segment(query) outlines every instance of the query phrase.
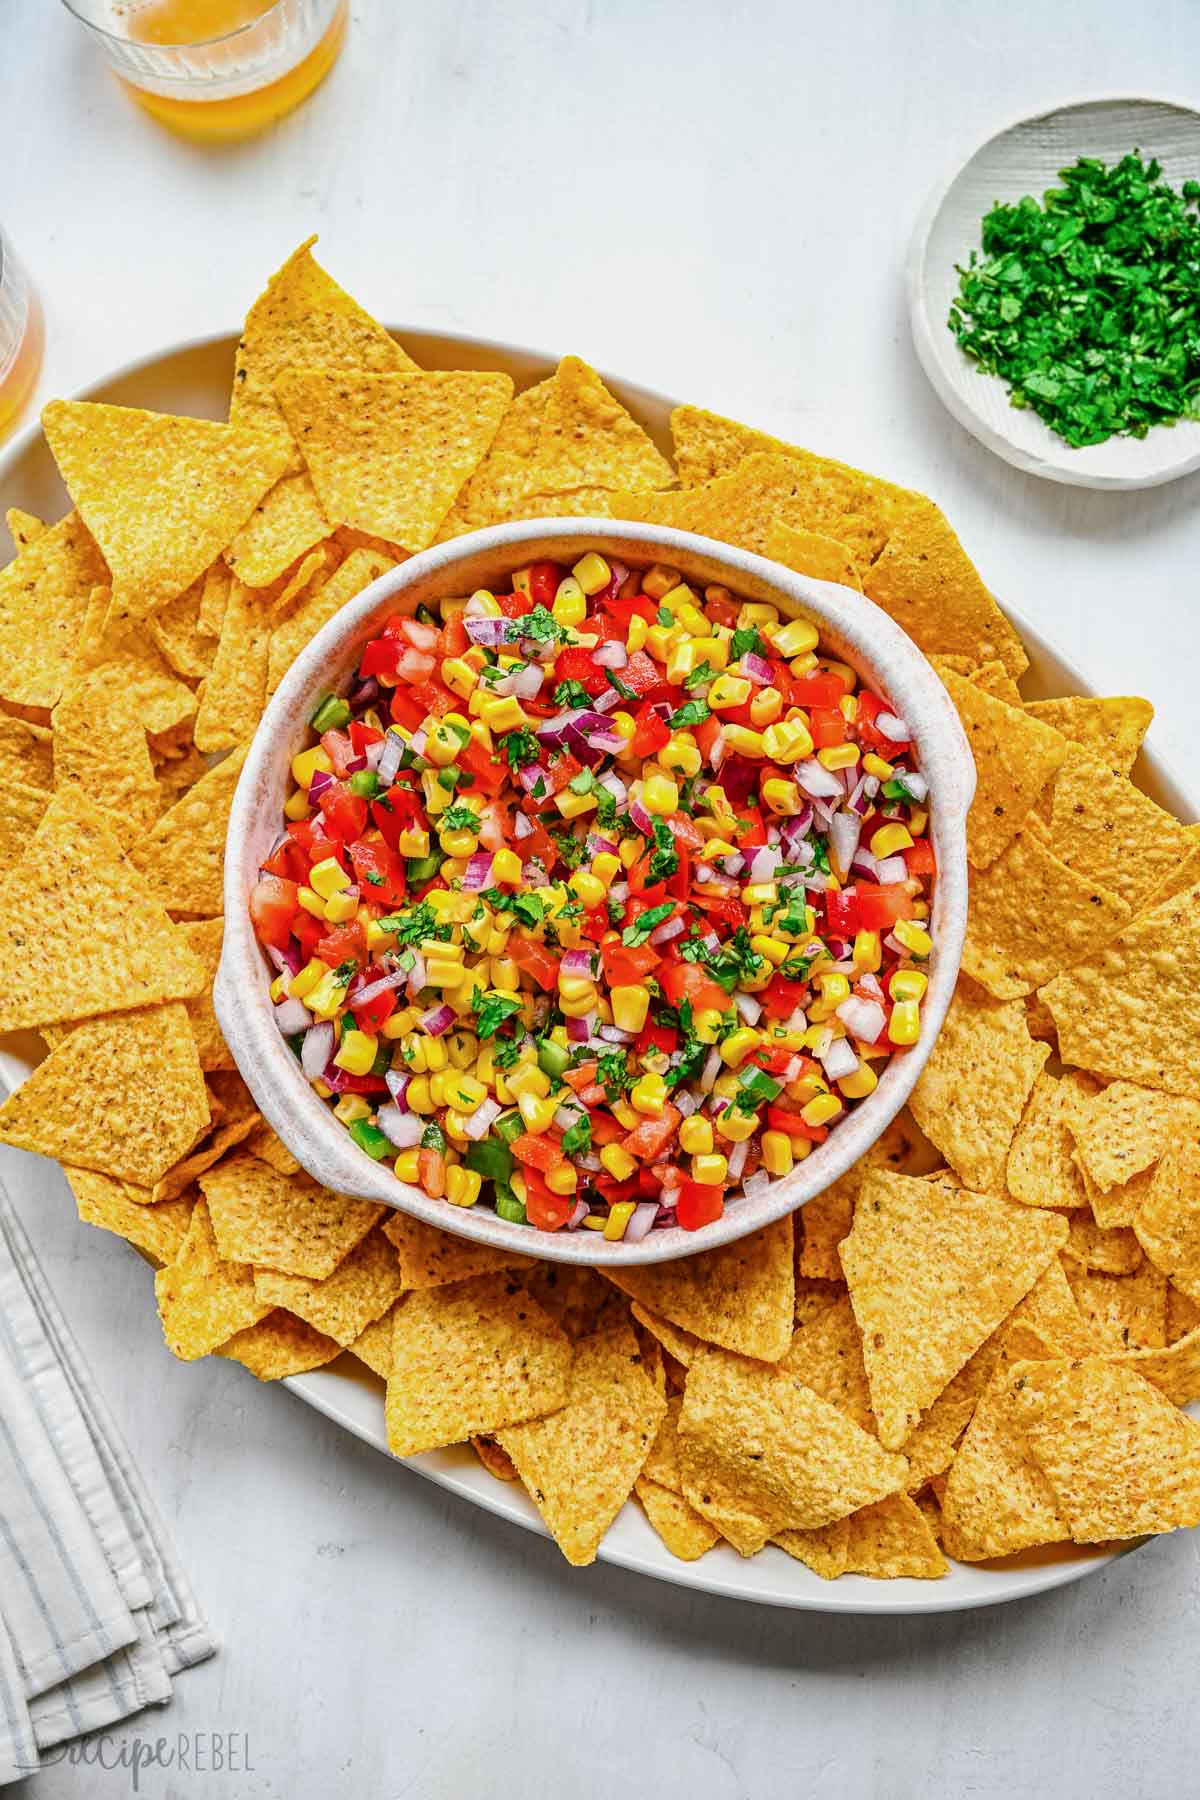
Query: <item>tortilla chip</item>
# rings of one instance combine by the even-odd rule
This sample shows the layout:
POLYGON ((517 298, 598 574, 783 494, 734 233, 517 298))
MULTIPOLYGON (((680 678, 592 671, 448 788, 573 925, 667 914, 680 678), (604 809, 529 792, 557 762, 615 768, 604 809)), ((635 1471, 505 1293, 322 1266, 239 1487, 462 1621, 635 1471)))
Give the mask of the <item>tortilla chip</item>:
POLYGON ((1154 1171, 1153 1167, 1131 1177, 1129 1181, 1103 1192, 1096 1187, 1085 1169, 1080 1168, 1094 1219, 1101 1229, 1109 1230, 1132 1225, 1148 1195, 1154 1171))
POLYGON ((161 813, 169 810, 208 772, 209 764, 206 758, 192 746, 179 755, 168 755, 154 762, 161 800, 161 813))
POLYGON ((248 1263, 319 1282, 332 1274, 379 1220, 386 1209, 380 1205, 332 1192, 304 1174, 286 1178, 245 1153, 228 1158, 199 1176, 199 1185, 206 1199, 220 1254, 228 1260, 248 1263))
POLYGON ((378 1229, 369 1231, 349 1254, 343 1256, 333 1273, 320 1281, 260 1266, 254 1269, 255 1292, 269 1305, 283 1306, 347 1347, 398 1298, 401 1290, 399 1271, 390 1245, 378 1229))
POLYGON ((689 1370, 679 1421, 679 1445, 686 1497, 696 1506, 711 1477, 724 1481, 738 1491, 772 1523, 768 1536, 783 1528, 817 1528, 903 1488, 908 1473, 905 1458, 889 1454, 874 1438, 790 1373, 718 1350, 705 1349, 689 1370))
POLYGON ((973 684, 1006 703, 1015 707, 1023 706, 1023 700, 1016 682, 1001 660, 995 659, 984 663, 970 673, 969 678, 973 684))
POLYGON ((186 1238, 176 1259, 155 1275, 155 1292, 168 1350, 180 1360, 194 1360, 215 1351, 237 1334, 257 1324, 271 1308, 256 1296, 253 1271, 246 1266, 220 1260, 205 1201, 199 1200, 193 1209, 186 1238))
POLYGON ((634 1320, 648 1330, 673 1357, 686 1369, 690 1364, 695 1353, 702 1344, 702 1340, 693 1334, 680 1328, 634 1301, 631 1308, 634 1320))
POLYGON ((944 1473, 952 1462, 958 1440, 969 1423, 992 1376, 999 1356, 1003 1332, 1002 1328, 990 1336, 946 1387, 903 1443, 901 1451, 909 1463, 907 1490, 914 1494, 930 1480, 944 1473))
POLYGON ((1061 1254, 1085 1270, 1117 1275, 1132 1274, 1143 1261, 1143 1251, 1134 1232, 1128 1227, 1106 1230, 1098 1226, 1089 1209, 1083 1208, 1069 1215, 1069 1238, 1061 1254))
POLYGON ((787 1528, 776 1534, 772 1541, 823 1579, 834 1580, 846 1572, 848 1563, 850 1526, 849 1518, 843 1518, 823 1527, 808 1531, 787 1528))
POLYGON ((1027 702, 1027 711, 1097 758, 1117 776, 1129 774, 1154 714, 1154 708, 1148 700, 1135 697, 1070 697, 1027 702))
POLYGON ((476 1433, 496 1434, 500 1427, 553 1411, 566 1403, 572 1360, 571 1345, 556 1324, 531 1301, 514 1275, 501 1273, 409 1293, 396 1313, 393 1368, 387 1395, 387 1435, 392 1454, 402 1457, 465 1440, 476 1433))
POLYGON ((846 1572, 878 1579, 914 1578, 935 1579, 947 1574, 948 1565, 922 1511, 908 1495, 892 1496, 852 1515, 849 1520, 846 1572))
POLYGON ((180 925, 179 930, 184 940, 205 967, 206 984, 199 995, 185 1003, 201 1067, 206 1073, 216 1070, 232 1070, 236 1066, 231 1052, 226 1044, 213 1008, 212 985, 220 959, 223 937, 223 922, 220 918, 190 922, 180 925))
POLYGON ((1200 1324, 1200 1305, 1172 1284, 1168 1282, 1167 1299, 1166 1336, 1168 1345, 1174 1344, 1180 1339, 1190 1335, 1200 1324))
POLYGON ((231 421, 283 437, 290 444, 290 434, 275 395, 275 380, 288 367, 313 367, 332 372, 399 372, 416 370, 417 366, 387 331, 329 276, 310 254, 315 235, 302 244, 274 275, 247 315, 237 354, 230 408, 231 421))
POLYGON ((99 1171, 64 1165, 64 1171, 75 1198, 79 1217, 88 1223, 111 1232, 129 1242, 161 1265, 175 1261, 186 1237, 194 1202, 191 1196, 182 1196, 155 1205, 130 1197, 129 1185, 99 1171))
POLYGON ((207 1092, 184 1006, 174 1003, 92 1020, 77 1027, 0 1107, 0 1142, 104 1172, 148 1188, 190 1147, 209 1120, 207 1092))
POLYGON ((148 621, 150 636, 158 652, 175 673, 188 680, 199 680, 209 673, 214 653, 212 637, 201 629, 201 603, 207 577, 203 577, 166 605, 148 621))
POLYGON ((908 1173, 926 1147, 907 1107, 901 1111, 859 1161, 827 1189, 798 1209, 795 1217, 803 1235, 796 1262, 799 1276, 842 1283, 844 1279, 837 1247, 848 1234, 852 1224, 854 1204, 866 1176, 872 1168, 881 1167, 908 1173))
POLYGON ((414 553, 428 547, 464 483, 478 465, 492 441, 513 393, 511 378, 497 373, 436 371, 389 375, 332 373, 294 369, 282 373, 276 385, 281 406, 300 445, 321 506, 332 523, 357 528, 414 553))
POLYGON ((553 517, 590 517, 607 518, 612 516, 613 491, 605 488, 579 488, 553 493, 532 491, 521 496, 507 516, 511 520, 535 519, 553 517))
POLYGON ((1071 869, 1052 851, 1042 822, 1034 815, 988 868, 972 870, 967 931, 962 957, 963 970, 1000 1000, 1028 994, 1108 942, 1130 917, 1130 904, 1097 882, 1071 869))
POLYGON ((269 649, 272 633, 270 614, 253 591, 235 578, 231 583, 220 636, 211 669, 201 688, 194 734, 196 747, 204 753, 221 752, 250 741, 266 704, 269 649))
POLYGON ((771 560, 805 576, 862 591, 862 583, 858 568, 847 546, 819 532, 798 529, 777 520, 770 529, 767 542, 767 554, 771 560))
POLYGON ((864 591, 896 621, 927 655, 966 655, 973 667, 998 659, 1015 679, 1028 667, 1028 659, 1016 632, 987 590, 940 509, 932 501, 922 500, 897 522, 879 556, 864 569, 864 591))
POLYGON ((853 1228, 840 1253, 863 1342, 863 1354, 880 1441, 887 1449, 898 1449, 945 1387, 1030 1288, 1067 1238, 1067 1224, 1058 1215, 1020 1207, 1009 1200, 875 1170, 864 1184, 856 1208, 853 1228))
POLYGON ((515 1464, 494 1438, 481 1434, 475 1434, 470 1440, 472 1448, 488 1473, 498 1480, 511 1483, 520 1480, 515 1464))
POLYGON ((98 670, 68 688, 54 711, 56 793, 74 794, 102 811, 107 825, 126 850, 148 830, 159 812, 160 792, 144 729, 134 705, 124 694, 112 692, 106 671, 98 670))
POLYGON ((211 770, 176 804, 130 852, 131 861, 142 871, 149 891, 174 913, 206 917, 223 912, 224 849, 229 813, 247 749, 241 744, 211 770))
POLYGON ((667 1399, 666 1408, 647 1456, 643 1469, 644 1475, 675 1494, 683 1494, 683 1477, 681 1464, 678 1425, 682 1404, 682 1396, 676 1395, 667 1399))
POLYGON ((1162 1348, 1165 1342, 1166 1310, 1166 1276, 1150 1261, 1144 1261, 1133 1274, 1117 1275, 1085 1270, 1075 1260, 1064 1263, 1066 1274, 1082 1317, 1096 1347, 1119 1352, 1137 1348, 1162 1348))
POLYGON ((1183 829, 1191 847, 1177 864, 1141 902, 1142 910, 1149 910, 1164 901, 1200 883, 1200 829, 1194 824, 1183 829))
POLYGON ((849 1297, 841 1296, 795 1330, 791 1347, 779 1366, 871 1434, 876 1428, 864 1363, 861 1338, 849 1297))
POLYGON ((42 427, 65 483, 111 572, 116 615, 140 619, 182 593, 208 569, 281 473, 291 450, 281 442, 240 427, 94 402, 52 401, 42 412, 42 427))
POLYGON ((543 411, 529 490, 552 494, 589 487, 613 490, 654 490, 674 483, 674 470, 643 429, 604 385, 596 371, 576 356, 566 356, 558 364, 543 411))
POLYGON ((1021 1002, 995 1003, 960 978, 938 1038, 908 1104, 917 1123, 967 1185, 983 1192, 1001 1192, 1011 1145, 1035 1081, 1049 1053, 1049 1047, 1030 1038, 1021 1002))
POLYGON ((13 507, 6 511, 5 522, 13 542, 15 550, 19 553, 44 534, 49 528, 46 522, 36 516, 22 509, 13 507))
POLYGON ((49 792, 13 780, 0 789, 0 873, 5 875, 18 864, 28 851, 30 841, 45 815, 51 799, 49 792))
POLYGON ((554 382, 551 377, 513 397, 486 454, 462 488, 438 532, 438 543, 463 533, 497 523, 509 517, 534 482, 534 461, 540 429, 554 382))
POLYGON ((995 1369, 951 1465, 942 1497, 943 1543, 947 1554, 961 1561, 975 1562, 1069 1539, 1069 1532, 1050 1485, 1030 1454, 1015 1408, 1013 1389, 1014 1369, 1032 1366, 1025 1359, 1036 1339, 1019 1327, 1007 1333, 1013 1344, 1002 1347, 995 1369))
POLYGON ((274 1309, 256 1324, 237 1333, 217 1349, 217 1354, 240 1363, 261 1381, 279 1380, 324 1366, 341 1354, 342 1346, 282 1309, 274 1309))
MULTIPOLYGON (((523 1276, 526 1291, 559 1325, 573 1342, 600 1329, 611 1329, 628 1321, 629 1305, 624 1296, 616 1292, 595 1270, 581 1266, 539 1262, 526 1269, 523 1276)), ((644 1357, 647 1374, 653 1374, 660 1365, 658 1341, 651 1334, 648 1341, 653 1345, 653 1370, 650 1357, 644 1357)))
POLYGON ((371 550, 351 551, 341 566, 328 576, 317 575, 293 612, 272 632, 269 643, 268 691, 273 693, 292 663, 317 633, 350 600, 395 565, 395 559, 371 550))
POLYGON ((1134 1230, 1147 1256, 1182 1292, 1200 1304, 1200 1144, 1194 1134, 1168 1146, 1161 1157, 1142 1207, 1133 1221, 1134 1230))
POLYGON ((25 786, 49 791, 53 785, 53 733, 48 729, 0 712, 0 789, 15 781, 25 786))
POLYGON ((268 1124, 260 1122, 246 1141, 246 1149, 259 1160, 264 1162, 281 1174, 292 1175, 300 1171, 301 1164, 268 1124))
POLYGON ((1073 1363, 1020 1363, 1013 1372, 1014 1407, 1031 1453, 1052 1490, 1074 1541, 1087 1543, 1129 1538, 1200 1523, 1200 1425, 1178 1411, 1162 1393, 1127 1365, 1096 1356, 1073 1363))
POLYGON ((198 1176, 221 1161, 230 1149, 235 1148, 249 1138, 258 1123, 259 1115, 253 1110, 243 1116, 217 1119, 218 1101, 210 1094, 210 1105, 214 1110, 214 1128, 200 1146, 171 1167, 155 1184, 149 1196, 153 1202, 162 1202, 184 1192, 198 1176))
POLYGON ((1036 1079, 1007 1158, 1006 1185, 1010 1197, 1026 1205, 1069 1209, 1086 1206, 1088 1197, 1080 1171, 1073 1158, 1075 1122, 1087 1101, 1099 1091, 1097 1083, 1083 1071, 1067 1071, 1061 1078, 1042 1071, 1036 1079))
POLYGON ((667 1407, 644 1372, 636 1340, 627 1324, 582 1339, 575 1347, 565 1403, 557 1410, 539 1407, 548 1417, 529 1417, 496 1432, 500 1443, 513 1461, 526 1488, 567 1560, 577 1567, 591 1563, 606 1531, 633 1488, 667 1407))
POLYGON ((0 698, 9 704, 49 710, 58 702, 77 650, 85 608, 92 589, 108 580, 108 572, 97 546, 77 513, 72 512, 36 539, 0 573, 0 698))
POLYGON ((1135 910, 1177 867, 1192 846, 1184 827, 1131 783, 1084 750, 1073 744, 1057 775, 1052 794, 1050 833, 1056 856, 1090 880, 1119 895, 1135 910))
POLYGON ((1034 803, 1071 748, 1059 734, 1018 708, 1012 707, 947 669, 941 676, 960 716, 976 766, 977 788, 967 821, 968 857, 976 869, 985 869, 997 859, 1028 820, 1034 803))
POLYGON ((390 1211, 381 1229, 397 1253, 402 1286, 404 1290, 434 1287, 526 1263, 530 1260, 515 1253, 497 1250, 450 1234, 399 1211, 390 1211))
POLYGON ((794 1307, 793 1229, 790 1215, 737 1242, 666 1263, 626 1268, 605 1268, 604 1275, 642 1306, 710 1343, 767 1361, 777 1361, 788 1349, 792 1340, 794 1307))
POLYGON ((0 886, 0 1032, 196 995, 204 986, 205 970, 121 852, 98 811, 75 795, 55 795, 23 857, 0 886))
POLYGON ((1051 1345, 1056 1354, 1071 1355, 1089 1354, 1095 1347, 1093 1336, 1083 1318, 1067 1280, 1064 1264, 1061 1257, 1053 1260, 1011 1315, 1009 1326, 1020 1323, 1041 1340, 1051 1345))
POLYGON ((1055 1020, 1064 1060, 1101 1074, 1184 1095, 1193 1095, 1196 1085, 1196 1046, 1200 1038, 1200 985, 1194 976, 1200 957, 1200 889, 1198 885, 1132 920, 1108 946, 1040 990, 1055 1020))
POLYGON ((1147 1379, 1176 1406, 1187 1406, 1200 1398, 1200 1319, 1196 1319, 1189 1332, 1176 1336, 1169 1335, 1168 1347, 1130 1351, 1117 1358, 1107 1357, 1147 1379))
POLYGON ((366 1326, 348 1347, 349 1351, 386 1382, 392 1371, 396 1311, 403 1303, 402 1296, 385 1312, 366 1326))
POLYGON ((807 516, 794 521, 798 527, 822 534, 847 548, 861 569, 873 561, 900 520, 926 503, 922 495, 694 406, 680 406, 672 412, 671 425, 680 482, 687 490, 737 471, 747 458, 768 455, 798 463, 807 516))
POLYGON ((235 577, 254 589, 270 588, 306 553, 329 536, 332 528, 321 508, 308 472, 284 475, 264 497, 226 550, 226 560, 235 577))
POLYGON ((1103 1194, 1154 1164, 1168 1144, 1178 1137, 1200 1134, 1200 1108, 1195 1103, 1122 1081, 1115 1081, 1081 1108, 1074 1129, 1079 1165, 1103 1194))
POLYGON ((834 1281, 797 1276, 794 1315, 795 1327, 807 1325, 827 1308, 846 1296, 847 1292, 844 1280, 834 1281))
POLYGON ((200 600, 198 612, 198 627, 202 634, 219 639, 232 579, 230 570, 223 560, 215 563, 206 573, 200 586, 200 600))
POLYGON ((78 683, 92 687, 96 712, 116 695, 132 711, 157 752, 172 752, 188 734, 197 709, 192 689, 170 669, 157 647, 152 634, 153 624, 132 625, 110 619, 111 592, 107 587, 94 590, 89 600, 87 617, 80 641, 77 658, 64 689, 63 700, 55 715, 57 721, 78 683))
POLYGON ((635 1482, 635 1490, 650 1523, 671 1554, 684 1561, 695 1561, 720 1541, 720 1532, 696 1512, 684 1498, 645 1476, 639 1476, 635 1482))

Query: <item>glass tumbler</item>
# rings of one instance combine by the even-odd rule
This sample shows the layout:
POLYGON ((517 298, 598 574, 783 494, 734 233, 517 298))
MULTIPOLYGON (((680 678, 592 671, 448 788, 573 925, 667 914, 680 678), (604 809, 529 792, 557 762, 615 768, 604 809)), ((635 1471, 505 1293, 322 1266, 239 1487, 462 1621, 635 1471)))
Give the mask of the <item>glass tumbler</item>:
POLYGON ((0 227, 0 434, 10 425, 31 392, 40 368, 43 346, 42 316, 37 299, 2 227, 0 227))
POLYGON ((102 46, 114 71, 139 103, 162 122, 187 135, 202 138, 237 138, 264 127, 296 107, 323 80, 339 54, 348 24, 349 0, 206 0, 62 0, 67 8, 102 46))

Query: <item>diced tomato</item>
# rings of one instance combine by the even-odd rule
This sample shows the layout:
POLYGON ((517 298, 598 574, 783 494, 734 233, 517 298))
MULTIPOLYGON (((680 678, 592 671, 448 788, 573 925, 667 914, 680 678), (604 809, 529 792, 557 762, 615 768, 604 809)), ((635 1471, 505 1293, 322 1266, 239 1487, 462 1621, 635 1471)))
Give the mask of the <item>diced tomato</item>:
POLYGON ((576 1203, 576 1195, 561 1196, 553 1193, 546 1184, 543 1177, 532 1167, 526 1166, 524 1172, 526 1193, 525 1202, 527 1221, 536 1228, 545 1231, 556 1231, 564 1226, 574 1210, 576 1203))
POLYGON ((494 596, 504 617, 513 618, 528 615, 533 609, 534 601, 525 594, 515 593, 494 596))
POLYGON ((310 860, 296 841, 289 837, 284 839, 261 866, 261 872, 281 877, 297 884, 306 883, 310 867, 310 860))
POLYGON ((637 1176, 622 1181, 605 1174, 597 1174, 592 1177, 593 1184, 610 1205, 638 1198, 640 1191, 637 1176))
POLYGON ((510 940, 508 953, 517 964, 518 968, 546 991, 556 990, 560 958, 552 954, 542 942, 519 932, 514 934, 510 940))
POLYGON ((456 766, 474 776, 475 787, 490 795, 498 794, 504 786, 507 772, 476 739, 472 739, 460 750, 456 766))
POLYGON ((715 714, 711 715, 691 730, 705 762, 710 763, 714 744, 722 728, 721 717, 715 714))
POLYGON ((547 560, 540 560, 530 564, 528 572, 528 592, 534 606, 552 607, 563 573, 558 564, 547 560))
POLYGON ((440 1198, 444 1194, 445 1186, 446 1166, 444 1156, 437 1149, 422 1147, 418 1155, 418 1181, 423 1190, 432 1198, 440 1198))
POLYGON ((440 660, 461 657, 469 646, 470 640, 467 632, 463 613, 460 609, 445 618, 439 637, 437 653, 440 660))
POLYGON ((641 700, 652 700, 670 697, 672 690, 663 670, 645 651, 638 650, 631 655, 625 667, 617 672, 619 681, 641 700))
POLYGON ((674 1105, 666 1103, 659 1118, 648 1118, 632 1130, 622 1141, 621 1147, 638 1161, 651 1161, 661 1155, 675 1134, 683 1116, 674 1105))
POLYGON ((651 906, 662 902, 666 892, 665 883, 660 879, 650 880, 650 868, 653 852, 648 850, 630 869, 628 875, 628 884, 631 895, 638 896, 645 902, 641 910, 646 910, 651 906))
POLYGON ((724 1195, 722 1187, 686 1181, 673 1191, 677 1223, 685 1230, 694 1231, 716 1221, 722 1216, 724 1207, 724 1195))
POLYGON ((810 1126, 799 1115, 777 1105, 767 1105, 767 1128, 783 1131, 789 1136, 817 1143, 823 1142, 828 1134, 828 1128, 824 1126, 810 1126))
POLYGON ((307 912, 302 910, 296 915, 292 928, 292 935, 299 945, 302 957, 306 963, 317 955, 317 946, 322 937, 324 930, 323 923, 307 912))
POLYGON ((522 1133, 511 1144, 512 1153, 523 1166, 533 1168, 546 1173, 559 1166, 566 1160, 558 1141, 548 1135, 522 1133))
POLYGON ((400 835, 407 830, 425 828, 427 823, 424 808, 412 790, 406 784, 396 783, 370 804, 371 817, 385 842, 393 851, 397 850, 400 835))
POLYGON ((824 901, 824 914, 826 931, 830 934, 847 938, 852 937, 860 928, 861 922, 856 893, 854 889, 825 892, 824 901))
POLYGON ((704 611, 705 617, 711 622, 735 630, 740 607, 738 602, 718 596, 710 598, 706 593, 704 611))
POLYGON ((736 836, 739 847, 743 850, 764 845, 767 841, 766 825, 761 809, 756 805, 743 805, 734 807, 738 821, 736 836))
POLYGON ((629 745, 633 754, 645 758, 652 756, 669 741, 671 734, 669 724, 654 709, 652 703, 646 702, 635 716, 635 730, 629 745))
POLYGON ((643 593, 622 598, 597 596, 602 615, 610 615, 623 641, 628 634, 628 626, 633 617, 639 616, 651 624, 656 622, 658 609, 656 603, 643 593))
POLYGON ((293 920, 298 910, 298 891, 296 882, 273 874, 260 877, 250 894, 249 908, 256 935, 262 944, 283 950, 287 947, 292 930, 293 920))
POLYGON ((364 679, 380 675, 395 678, 399 662, 407 647, 404 640, 385 636, 368 643, 362 655, 359 671, 364 679))
POLYGON ((677 1008, 685 998, 690 1002, 694 1012, 713 1009, 724 1012, 731 1004, 730 997, 722 987, 707 975, 700 964, 680 961, 666 967, 660 972, 659 979, 663 992, 669 1003, 677 1008))
POLYGON ((767 1015, 774 1019, 787 1019, 797 1008, 805 1004, 809 991, 807 983, 788 979, 776 974, 758 997, 767 1015))
POLYGON ((699 850, 703 847, 704 840, 690 817, 682 811, 676 811, 669 816, 668 822, 671 833, 677 844, 690 854, 699 850))
POLYGON ((431 714, 436 718, 442 718, 447 712, 457 711, 461 704, 459 698, 438 679, 434 678, 425 681, 414 687, 413 694, 417 702, 424 707, 426 713, 431 714))
POLYGON ((645 1198, 657 1198, 662 1188, 662 1182, 661 1175, 658 1170, 648 1167, 639 1169, 635 1178, 637 1182, 640 1194, 645 1198))
POLYGON ((891 761, 912 747, 907 741, 895 741, 876 729, 875 721, 881 713, 892 711, 889 704, 867 689, 858 694, 855 722, 855 736, 863 747, 891 761))
POLYGON ((344 780, 350 772, 350 765, 357 761, 358 754, 355 750, 348 734, 334 728, 322 734, 320 741, 322 747, 330 758, 333 774, 340 780, 344 780))
POLYGON ((367 801, 342 784, 335 782, 323 789, 318 804, 328 830, 336 838, 348 843, 361 835, 366 825, 368 814, 367 801))
POLYGON ((360 720, 351 720, 348 730, 350 739, 356 755, 363 755, 371 745, 383 742, 384 733, 360 720))
POLYGON ((356 1093, 366 1095, 381 1095, 387 1093, 387 1085, 383 1077, 369 1074, 359 1076, 335 1067, 329 1067, 324 1078, 333 1091, 339 1094, 348 1093, 356 1093))
POLYGON ((425 710, 415 698, 412 689, 398 685, 393 691, 390 703, 390 714, 392 721, 402 726, 410 732, 417 730, 423 722, 425 715, 425 710))
POLYGON ((772 1075, 782 1074, 790 1066, 794 1053, 781 1047, 764 1044, 756 1047, 745 1060, 772 1075))
POLYGON ((746 924, 748 919, 747 909, 741 901, 729 896, 708 896, 702 891, 697 891, 692 897, 691 903, 709 915, 710 919, 728 924, 733 929, 746 924))
POLYGON ((553 681, 555 685, 567 681, 578 681, 590 695, 597 696, 604 692, 608 685, 605 670, 595 664, 590 649, 578 646, 568 646, 560 651, 553 667, 553 681))
POLYGON ((563 1081, 577 1093, 582 1089, 592 1084, 597 1072, 598 1064, 595 1058, 563 1071, 563 1081))
POLYGON ((842 744, 847 738, 847 723, 839 708, 813 707, 809 715, 809 730, 816 750, 842 744))
MULTIPOLYGON (((376 1035, 382 1025, 395 1010, 399 999, 398 990, 390 989, 379 993, 364 1003, 350 1002, 350 1009, 360 1030, 371 1036, 376 1035)), ((368 986, 375 975, 381 975, 383 970, 367 971, 368 986)))
POLYGON ((860 881, 856 884, 855 895, 860 928, 868 930, 888 931, 899 920, 915 917, 915 900, 905 892, 903 884, 880 886, 860 881))
POLYGON ((357 883, 364 899, 390 909, 403 901, 407 890, 405 869, 400 858, 386 842, 374 842, 359 840, 350 845, 349 851, 357 883))
POLYGON ((591 942, 599 944, 610 928, 610 922, 606 906, 600 906, 586 911, 581 934, 591 942))
POLYGON ((788 696, 791 704, 805 708, 836 708, 847 689, 841 678, 833 674, 817 672, 812 674, 789 680, 788 696))
MULTIPOLYGON (((601 1146, 618 1141, 625 1135, 625 1128, 607 1111, 598 1109, 590 1113, 590 1120, 593 1145, 601 1146)), ((604 1091, 602 1087, 599 1092, 603 1095, 604 1091)))
POLYGON ((316 955, 331 968, 335 968, 346 962, 353 961, 361 968, 365 967, 368 959, 365 930, 360 920, 356 919, 348 923, 336 927, 318 942, 316 955))
POLYGON ((661 958, 649 944, 626 948, 615 935, 610 941, 601 943, 601 956, 605 977, 611 987, 635 985, 660 964, 661 958))
POLYGON ((668 877, 666 883, 667 896, 678 900, 687 899, 691 883, 691 863, 688 853, 681 845, 677 845, 677 867, 673 874, 668 877))
POLYGON ((910 847, 902 852, 909 875, 916 877, 936 875, 936 858, 931 840, 927 838, 917 838, 910 847))
POLYGON ((635 1047, 640 1054, 649 1048, 669 1054, 674 1051, 678 1043, 678 1032, 676 1028, 648 1021, 636 1039, 635 1047))

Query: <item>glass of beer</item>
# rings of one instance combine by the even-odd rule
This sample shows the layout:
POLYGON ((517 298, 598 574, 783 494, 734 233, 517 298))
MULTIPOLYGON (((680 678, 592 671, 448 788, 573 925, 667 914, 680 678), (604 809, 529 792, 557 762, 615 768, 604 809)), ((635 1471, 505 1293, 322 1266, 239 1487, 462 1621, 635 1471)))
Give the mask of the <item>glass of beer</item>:
POLYGON ((0 227, 0 434, 10 425, 29 396, 39 372, 43 347, 42 315, 36 297, 4 231, 0 227))
POLYGON ((137 101, 162 122, 194 138, 241 137, 268 125, 298 105, 329 72, 342 46, 349 16, 349 0, 64 0, 64 4, 102 46, 114 70, 137 101))

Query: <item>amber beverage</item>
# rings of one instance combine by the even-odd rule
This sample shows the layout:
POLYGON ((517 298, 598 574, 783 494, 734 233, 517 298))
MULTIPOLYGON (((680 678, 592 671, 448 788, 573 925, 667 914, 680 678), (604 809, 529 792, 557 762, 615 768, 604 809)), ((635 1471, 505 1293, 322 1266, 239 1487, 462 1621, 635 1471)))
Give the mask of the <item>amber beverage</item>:
POLYGON ((0 436, 10 426, 27 399, 36 381, 42 359, 43 341, 42 315, 36 297, 5 233, 0 228, 0 436))

